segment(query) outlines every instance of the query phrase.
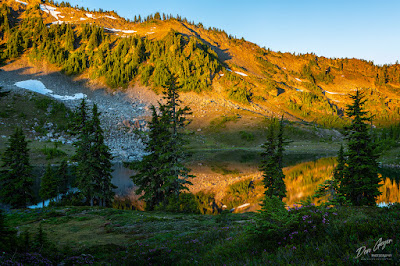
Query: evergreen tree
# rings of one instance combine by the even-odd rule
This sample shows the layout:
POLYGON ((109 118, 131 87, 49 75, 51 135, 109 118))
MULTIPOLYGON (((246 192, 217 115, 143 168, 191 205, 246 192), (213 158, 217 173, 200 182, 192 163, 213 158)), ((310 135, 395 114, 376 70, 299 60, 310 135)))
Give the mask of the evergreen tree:
POLYGON ((286 189, 284 181, 285 177, 282 170, 282 164, 283 154, 285 142, 283 136, 283 116, 279 124, 279 129, 277 139, 275 136, 275 126, 272 122, 269 128, 267 138, 267 142, 262 145, 262 148, 265 150, 261 153, 262 159, 260 169, 263 173, 263 181, 265 189, 265 194, 266 198, 270 198, 273 196, 275 196, 281 200, 286 196, 286 189))
POLYGON ((33 181, 31 174, 31 167, 29 161, 29 150, 27 146, 28 144, 21 128, 17 128, 9 140, 9 145, 3 155, 3 163, 2 167, 5 169, 1 172, 0 183, 0 195, 3 202, 11 205, 16 208, 21 208, 26 207, 28 203, 32 203, 33 195, 32 189, 33 181))
POLYGON ((43 202, 43 208, 44 206, 44 201, 48 199, 51 199, 57 196, 57 179, 52 168, 50 164, 48 164, 46 168, 46 170, 42 178, 40 187, 39 196, 42 198, 43 202))
POLYGON ((347 157, 346 164, 343 170, 343 176, 340 182, 340 192, 344 194, 346 198, 354 205, 358 206, 363 205, 375 205, 376 197, 382 193, 379 190, 381 179, 378 175, 378 171, 377 155, 370 135, 367 122, 371 122, 371 117, 367 116, 367 112, 362 109, 365 103, 364 96, 358 89, 355 95, 350 96, 354 103, 347 106, 346 114, 353 119, 351 125, 346 128, 346 138, 348 141, 348 148, 345 156, 347 157))
POLYGON ((325 181, 319 186, 314 195, 313 198, 318 198, 327 197, 327 205, 346 205, 350 203, 345 197, 340 185, 343 179, 344 171, 346 165, 346 161, 344 155, 343 145, 341 145, 338 155, 337 160, 337 164, 333 172, 333 178, 325 181))
POLYGON ((346 161, 345 160, 343 146, 342 144, 339 150, 337 160, 337 164, 334 170, 333 175, 333 181, 334 183, 332 188, 335 192, 335 194, 343 192, 340 189, 340 185, 343 178, 345 166, 346 161))
POLYGON ((184 146, 186 142, 183 137, 182 130, 189 122, 186 118, 187 115, 191 114, 190 108, 186 106, 182 108, 180 106, 182 102, 180 102, 174 76, 169 75, 166 85, 166 89, 164 93, 164 99, 166 103, 160 108, 161 112, 161 122, 166 125, 167 130, 170 135, 163 144, 163 160, 165 163, 164 176, 168 182, 164 185, 168 194, 171 196, 173 195, 178 198, 180 191, 187 189, 186 185, 191 184, 187 179, 194 176, 189 175, 190 169, 186 168, 183 163, 188 155, 184 150, 184 146))
POLYGON ((75 144, 76 148, 74 159, 77 163, 76 170, 76 185, 80 192, 85 196, 87 200, 90 200, 91 206, 93 206, 94 190, 93 170, 90 164, 91 162, 90 158, 91 158, 90 152, 91 148, 90 131, 90 118, 88 114, 88 109, 87 104, 85 99, 83 99, 77 111, 76 115, 74 131, 78 134, 78 140, 75 144))
POLYGON ((161 160, 163 142, 168 136, 165 125, 161 124, 160 117, 155 107, 151 106, 152 114, 152 119, 149 123, 149 135, 147 141, 145 141, 146 146, 145 150, 148 154, 144 156, 142 160, 131 165, 132 168, 138 171, 135 175, 131 177, 134 183, 137 187, 136 194, 140 194, 144 193, 140 198, 146 202, 146 208, 149 210, 153 210, 155 206, 156 206, 164 201, 165 194, 162 188, 165 182, 161 172, 162 167, 161 160))
POLYGON ((99 206, 105 206, 111 201, 114 196, 114 192, 111 190, 116 187, 111 183, 112 175, 111 176, 112 170, 112 156, 107 145, 104 142, 104 138, 103 131, 101 127, 98 109, 95 103, 92 110, 91 131, 92 129, 91 144, 90 155, 91 167, 92 167, 94 176, 93 177, 95 185, 95 194, 99 201, 99 206))
POLYGON ((67 160, 63 160, 58 168, 56 172, 57 182, 58 193, 60 194, 64 194, 68 192, 69 179, 68 170, 68 165, 66 161, 67 160))
POLYGON ((65 49, 69 51, 70 51, 74 50, 74 46, 75 38, 73 30, 71 26, 69 25, 67 25, 67 28, 65 36, 65 49))
POLYGON ((178 93, 172 76, 169 76, 164 99, 167 103, 163 104, 159 103, 159 114, 154 106, 152 106, 152 119, 149 125, 150 131, 148 140, 146 142, 146 150, 147 154, 142 161, 133 165, 133 168, 139 172, 131 177, 133 181, 138 187, 136 193, 140 194, 144 192, 144 194, 141 198, 145 200, 147 209, 152 210, 156 206, 160 204, 166 204, 171 197, 178 199, 181 191, 187 189, 186 185, 191 184, 187 179, 194 176, 189 175, 189 169, 184 166, 184 161, 187 156, 183 147, 185 143, 181 130, 189 123, 184 116, 190 112, 188 107, 181 108, 178 93))
POLYGON ((96 104, 93 105, 92 114, 91 118, 89 117, 85 99, 83 99, 77 113, 77 118, 75 124, 76 130, 79 130, 79 141, 76 143, 77 149, 76 153, 74 157, 78 164, 76 169, 77 183, 78 188, 90 203, 93 207, 95 198, 99 199, 99 205, 105 206, 110 202, 114 195, 112 189, 115 188, 111 183, 112 159, 108 146, 105 145, 103 131, 100 124, 100 115, 96 104))

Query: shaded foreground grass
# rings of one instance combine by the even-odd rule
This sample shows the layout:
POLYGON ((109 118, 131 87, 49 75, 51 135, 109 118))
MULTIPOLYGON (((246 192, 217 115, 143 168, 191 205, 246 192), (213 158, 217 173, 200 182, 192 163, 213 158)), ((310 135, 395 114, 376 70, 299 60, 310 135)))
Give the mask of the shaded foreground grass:
MULTIPOLYGON (((21 232, 27 231, 35 235, 40 224, 50 240, 59 251, 47 256, 55 264, 62 262, 72 266, 72 261, 80 260, 101 265, 193 264, 228 264, 232 265, 255 264, 286 264, 290 263, 303 264, 350 264, 360 262, 368 263, 368 254, 355 259, 357 249, 364 246, 372 249, 379 238, 393 240, 380 253, 391 254, 390 260, 379 262, 390 264, 399 263, 400 244, 399 239, 400 217, 399 206, 395 208, 357 207, 344 207, 337 209, 328 224, 318 225, 321 230, 304 237, 298 241, 280 245, 270 246, 271 240, 255 238, 246 229, 254 220, 256 213, 209 215, 197 215, 156 212, 127 211, 102 208, 74 207, 51 208, 32 210, 17 210, 7 215, 7 223, 21 232)), ((13 254, 4 254, 2 258, 11 257, 13 254)))

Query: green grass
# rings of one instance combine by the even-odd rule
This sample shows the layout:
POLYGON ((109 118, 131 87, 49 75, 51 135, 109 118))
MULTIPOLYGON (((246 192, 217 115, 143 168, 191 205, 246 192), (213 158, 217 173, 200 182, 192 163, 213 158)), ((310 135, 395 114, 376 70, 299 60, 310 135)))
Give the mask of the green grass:
POLYGON ((211 215, 198 215, 158 212, 127 211, 94 207, 60 207, 35 210, 17 210, 6 216, 8 224, 22 232, 26 230, 35 236, 40 223, 50 242, 54 244, 58 252, 46 256, 54 261, 58 262, 85 254, 93 258, 93 262, 103 265, 126 264, 132 263, 139 264, 192 264, 213 265, 218 264, 237 265, 296 264, 318 265, 323 264, 353 264, 361 261, 354 258, 356 249, 362 246, 372 247, 379 238, 394 240, 381 253, 392 254, 392 260, 385 262, 389 265, 399 263, 400 242, 397 230, 400 218, 398 209, 392 210, 370 207, 343 207, 334 211, 338 215, 329 215, 329 224, 319 226, 321 234, 312 232, 303 238, 281 243, 275 247, 267 246, 268 241, 253 237, 246 228, 251 224, 255 217, 255 213, 211 215))
POLYGON ((30 155, 31 163, 35 165, 40 165, 49 163, 57 163, 59 159, 73 154, 74 148, 70 145, 59 144, 57 148, 50 148, 48 143, 41 142, 33 140, 33 134, 29 133, 34 129, 40 136, 49 133, 44 126, 47 123, 52 123, 56 132, 66 131, 68 124, 68 118, 71 114, 64 104, 48 97, 31 93, 26 96, 11 93, 4 97, 0 97, 0 109, 1 111, 0 118, 3 123, 0 128, 0 135, 7 137, 5 138, 0 136, 0 155, 4 152, 8 144, 8 136, 12 134, 17 126, 23 129, 29 142, 30 155))
POLYGON ((45 155, 46 155, 46 160, 48 160, 61 157, 64 157, 68 154, 62 150, 58 149, 59 144, 57 145, 55 145, 55 147, 50 148, 46 146, 42 149, 41 148, 41 152, 45 155))
POLYGON ((213 119, 210 123, 209 129, 212 131, 219 131, 224 128, 226 128, 226 124, 229 122, 237 122, 239 119, 238 115, 227 115, 229 116, 224 115, 223 116, 213 119))

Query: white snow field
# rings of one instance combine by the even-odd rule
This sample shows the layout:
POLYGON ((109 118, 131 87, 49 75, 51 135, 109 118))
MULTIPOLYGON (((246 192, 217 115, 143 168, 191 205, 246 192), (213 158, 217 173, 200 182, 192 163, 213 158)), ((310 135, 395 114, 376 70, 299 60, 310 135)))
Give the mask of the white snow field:
POLYGON ((302 80, 298 78, 295 78, 297 81, 302 82, 302 80))
POLYGON ((18 0, 15 0, 15 1, 24 5, 28 5, 28 3, 18 0))
POLYGON ((130 33, 134 33, 137 31, 133 30, 123 30, 111 28, 107 28, 105 27, 103 28, 109 31, 116 32, 121 32, 129 34, 130 33))
POLYGON ((339 95, 345 95, 343 93, 339 93, 335 92, 325 91, 325 93, 331 94, 336 95, 334 94, 339 95))
POLYGON ((53 93, 53 91, 46 88, 44 84, 40 81, 36 80, 26 80, 24 81, 16 82, 15 85, 20 88, 21 88, 35 92, 45 95, 51 93, 53 93))
POLYGON ((127 34, 131 33, 135 33, 137 31, 133 30, 120 30, 124 33, 129 33, 127 34))
POLYGON ((68 95, 63 96, 54 94, 51 94, 51 96, 57 99, 65 101, 68 100, 76 100, 86 98, 86 95, 82 93, 77 93, 72 96, 66 96, 68 95))
POLYGON ((240 75, 243 76, 247 77, 248 75, 244 73, 236 71, 235 72, 235 73, 240 75))
POLYGON ((14 85, 18 87, 44 95, 46 95, 54 98, 57 99, 65 101, 68 100, 77 100, 82 99, 87 97, 85 94, 81 93, 77 93, 72 96, 64 95, 65 96, 54 94, 52 90, 47 89, 43 83, 41 81, 37 80, 26 80, 24 81, 16 82, 14 85))
POLYGON ((48 13, 49 13, 58 20, 59 20, 58 18, 58 14, 62 13, 58 11, 56 11, 56 8, 51 6, 47 5, 40 4, 40 9, 45 12, 48 13))

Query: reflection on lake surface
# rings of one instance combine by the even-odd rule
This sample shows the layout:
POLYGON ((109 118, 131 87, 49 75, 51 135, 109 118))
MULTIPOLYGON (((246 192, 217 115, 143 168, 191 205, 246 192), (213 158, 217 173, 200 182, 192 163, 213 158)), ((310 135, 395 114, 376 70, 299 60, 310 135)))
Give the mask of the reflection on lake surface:
MULTIPOLYGON (((332 173, 336 163, 336 158, 331 157, 303 163, 283 169, 286 177, 285 182, 287 190, 287 198, 284 200, 286 204, 290 206, 313 195, 318 186, 328 179, 332 178, 332 173)), ((400 202, 400 195, 399 184, 400 170, 391 168, 379 168, 380 175, 383 177, 383 184, 380 188, 382 195, 377 198, 377 203, 385 202, 386 203, 400 202)), ((317 203, 316 199, 313 203, 317 203)))
POLYGON ((126 196, 134 192, 134 185, 132 179, 130 178, 134 173, 134 171, 130 169, 123 166, 123 163, 115 163, 113 166, 112 178, 111 183, 117 187, 114 191, 115 192, 117 196, 126 196))
MULTIPOLYGON (((313 195, 318 186, 328 179, 332 178, 332 173, 336 164, 336 157, 328 157, 306 162, 299 163, 284 168, 283 171, 286 177, 285 182, 287 190, 287 197, 283 200, 288 206, 292 206, 302 200, 304 200, 313 195)), ((383 186, 379 188, 382 193, 383 194, 377 198, 377 203, 386 202, 384 203, 396 202, 400 202, 400 188, 399 184, 400 178, 400 169, 388 168, 381 168, 379 171, 383 178, 383 186)), ((124 168, 122 164, 115 164, 114 169, 112 183, 118 187, 115 191, 118 196, 126 196, 130 198, 134 198, 134 186, 130 177, 134 171, 124 168)), ((255 198, 251 201, 253 205, 258 205, 258 201, 262 199, 263 195, 262 193, 256 193, 255 198)), ((263 191, 261 180, 255 180, 254 185, 257 186, 262 186, 255 190, 257 191, 263 191)), ((258 206, 254 206, 253 210, 257 209, 258 206)), ((317 199, 313 202, 317 204, 317 199)), ((196 182, 195 178, 192 182, 196 182)), ((225 201, 224 204, 228 205, 225 201)), ((225 178, 229 178, 227 175, 225 178)))

